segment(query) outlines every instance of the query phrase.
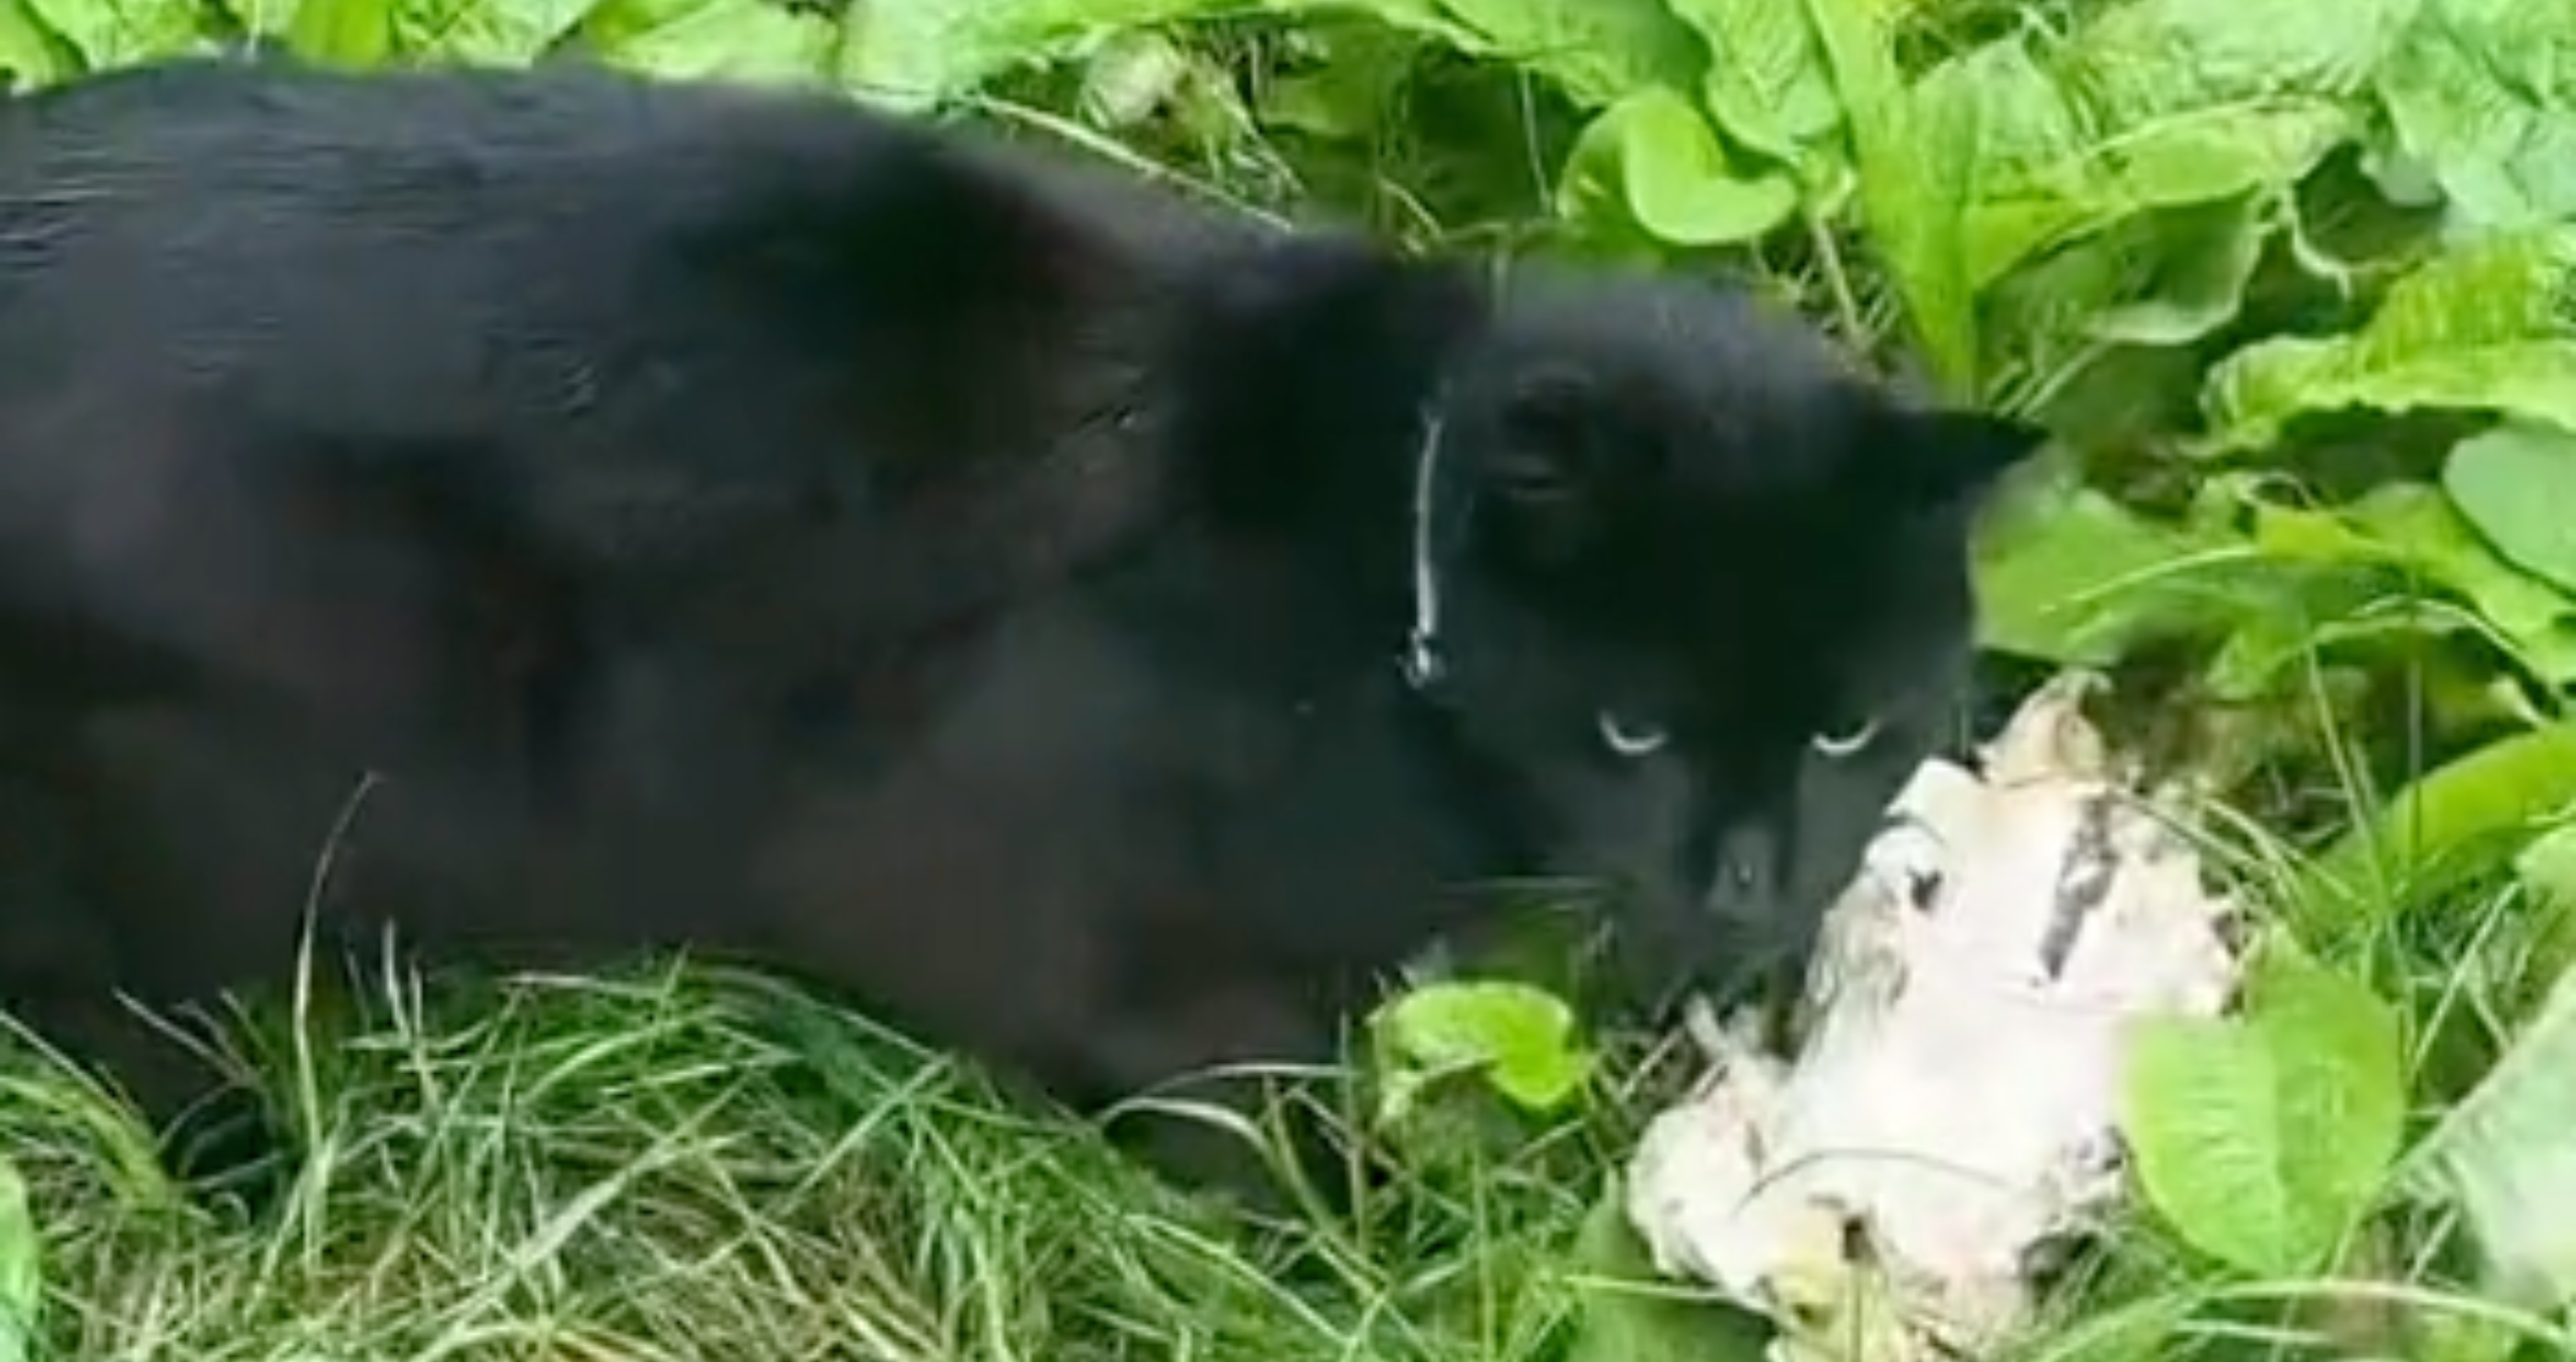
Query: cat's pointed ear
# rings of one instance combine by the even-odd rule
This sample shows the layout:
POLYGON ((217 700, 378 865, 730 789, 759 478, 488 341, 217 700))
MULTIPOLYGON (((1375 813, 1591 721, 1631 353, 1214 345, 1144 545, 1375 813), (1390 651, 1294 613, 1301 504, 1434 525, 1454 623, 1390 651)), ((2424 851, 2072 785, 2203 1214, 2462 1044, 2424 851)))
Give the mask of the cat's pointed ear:
POLYGON ((1865 493, 1891 502, 1915 505, 1938 505, 1981 496, 1997 481, 2041 450, 2051 438, 2043 428, 2018 419, 1965 408, 1905 409, 1886 406, 1869 423, 1851 470, 1865 493))

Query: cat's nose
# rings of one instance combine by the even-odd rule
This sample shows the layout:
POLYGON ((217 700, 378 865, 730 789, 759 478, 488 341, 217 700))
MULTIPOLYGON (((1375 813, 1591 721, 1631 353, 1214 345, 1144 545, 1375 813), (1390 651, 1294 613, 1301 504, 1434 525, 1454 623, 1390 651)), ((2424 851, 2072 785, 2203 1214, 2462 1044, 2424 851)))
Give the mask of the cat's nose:
POLYGON ((1746 821, 1729 828, 1719 840, 1703 882, 1700 904, 1703 914, 1734 930, 1758 927, 1771 916, 1781 886, 1782 838, 1767 820, 1746 821))
POLYGON ((1711 943, 1711 959, 1701 962, 1700 973, 1714 978, 1739 979, 1748 973, 1765 974, 1783 968, 1800 969, 1816 940, 1825 898, 1799 882, 1791 826, 1784 818, 1746 819, 1721 837, 1697 903, 1702 932, 1711 943))

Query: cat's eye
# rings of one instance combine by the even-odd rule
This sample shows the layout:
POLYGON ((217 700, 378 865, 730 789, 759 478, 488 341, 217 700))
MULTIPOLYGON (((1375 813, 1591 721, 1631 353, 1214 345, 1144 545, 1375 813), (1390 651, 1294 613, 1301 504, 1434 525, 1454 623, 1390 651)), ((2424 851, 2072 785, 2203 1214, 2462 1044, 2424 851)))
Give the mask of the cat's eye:
POLYGON ((1864 750, 1877 738, 1881 726, 1878 719, 1871 718, 1850 729, 1838 734, 1819 733, 1812 738, 1812 745, 1819 754, 1831 760, 1839 760, 1855 755, 1864 750))
POLYGON ((1604 744, 1612 753, 1625 758, 1637 758, 1656 752, 1668 743, 1668 733, 1664 729, 1642 722, 1626 719, 1609 710, 1602 710, 1596 717, 1597 730, 1604 744))

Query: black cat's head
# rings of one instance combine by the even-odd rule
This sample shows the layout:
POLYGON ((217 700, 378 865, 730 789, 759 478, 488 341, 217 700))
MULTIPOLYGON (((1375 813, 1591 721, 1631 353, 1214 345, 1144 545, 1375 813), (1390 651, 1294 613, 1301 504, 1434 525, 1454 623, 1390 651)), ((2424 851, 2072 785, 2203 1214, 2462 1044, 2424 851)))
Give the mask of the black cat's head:
POLYGON ((1534 870, 1609 879, 1625 890, 1624 931, 1635 958, 1666 976, 1709 978, 1806 950, 1821 912, 1851 877, 1891 798, 1950 729, 1973 645, 1967 534, 1986 489, 2042 442, 2035 429, 1975 412, 1913 409, 1838 364, 1819 336, 1739 295, 1690 281, 1539 274, 1509 289, 1445 367, 1417 458, 1416 676, 1453 736, 1502 795, 1534 870))
POLYGON ((1845 366, 1816 332, 1731 290, 1684 278, 1528 269, 1493 289, 1450 267, 1399 262, 1366 248, 1302 239, 1223 277, 1225 305, 1186 331, 1185 353, 1203 415, 1187 428, 1218 477, 1215 500, 1241 523, 1287 524, 1374 594, 1372 647, 1398 653, 1458 807, 1430 813, 1492 829, 1493 877, 1576 877, 1625 891, 1620 937, 1663 983, 1722 982, 1736 971, 1803 955, 1822 911, 1855 873, 1892 797, 1950 730, 1973 648, 1967 536, 1988 488, 2042 443, 2035 428, 1972 411, 1915 409, 1845 366))

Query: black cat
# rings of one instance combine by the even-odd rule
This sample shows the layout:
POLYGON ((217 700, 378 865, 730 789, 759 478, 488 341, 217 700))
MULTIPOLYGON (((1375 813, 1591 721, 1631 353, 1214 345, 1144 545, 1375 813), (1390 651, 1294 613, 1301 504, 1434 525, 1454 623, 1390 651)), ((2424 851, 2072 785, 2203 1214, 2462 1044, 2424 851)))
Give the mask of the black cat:
POLYGON ((1474 914, 1477 881, 1549 873, 1614 884, 1628 953, 1664 983, 1801 950, 1892 793, 1948 723, 1970 647, 1964 533, 1983 491, 2039 437, 2001 418, 1907 408, 1839 367, 1818 337, 1708 283, 1525 267, 1497 287, 1469 264, 1408 259, 1347 234, 1259 229, 1088 168, 814 95, 649 81, 586 68, 339 74, 280 63, 169 62, 17 99, 0 110, 0 753, 32 853, 1 868, 0 986, 10 1007, 120 1072, 165 1113, 203 1082, 105 1006, 111 986, 165 1003, 284 974, 324 841, 345 821, 322 914, 336 940, 388 921, 433 954, 511 964, 589 961, 672 943, 792 970, 1085 1104, 1224 1058, 1315 1058, 1369 976, 1474 914))

